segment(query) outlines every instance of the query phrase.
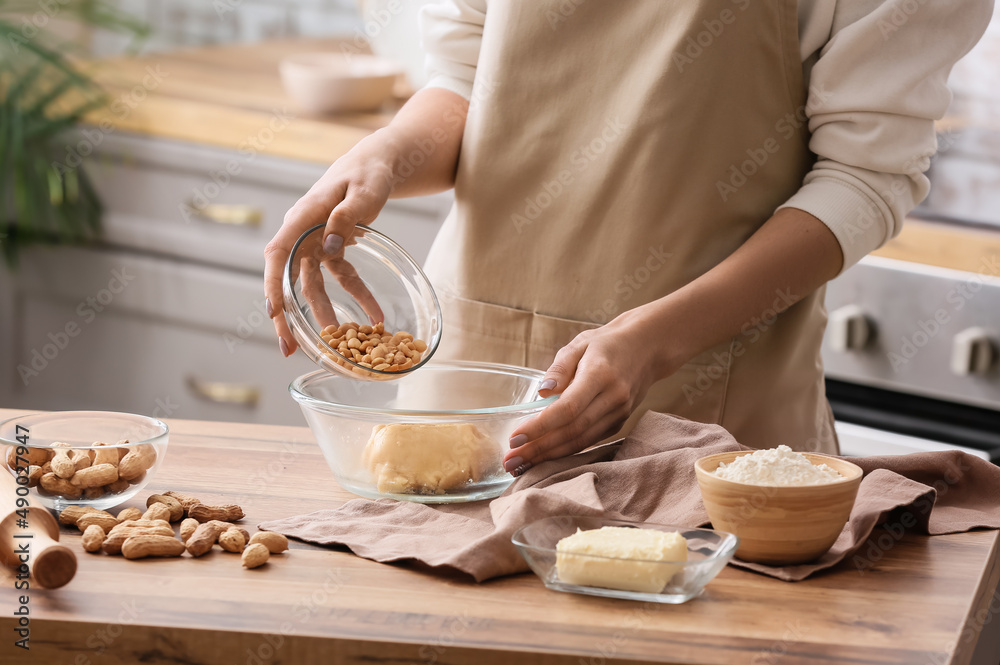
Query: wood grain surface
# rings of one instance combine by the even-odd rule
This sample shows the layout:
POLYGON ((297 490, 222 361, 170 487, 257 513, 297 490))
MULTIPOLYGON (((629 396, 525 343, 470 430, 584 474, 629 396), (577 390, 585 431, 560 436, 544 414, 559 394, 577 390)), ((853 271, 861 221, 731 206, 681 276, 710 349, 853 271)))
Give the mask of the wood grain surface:
MULTIPOLYGON (((345 552, 293 542, 292 550, 256 570, 241 569, 238 556, 216 549, 201 559, 128 560, 83 552, 76 529, 63 528, 61 541, 78 551, 79 569, 74 581, 59 590, 31 589, 31 651, 13 648, 15 592, 10 572, 0 572, 0 662, 33 665, 316 663, 502 664, 658 662, 729 665, 739 663, 892 663, 912 665, 967 664, 994 597, 1000 572, 997 531, 984 531, 930 538, 917 535, 884 538, 861 571, 850 563, 801 583, 787 583, 733 568, 726 568, 701 597, 681 606, 651 605, 548 591, 529 573, 477 584, 464 577, 410 566, 377 564, 345 552)), ((249 528, 264 520, 336 506, 353 497, 336 485, 308 429, 174 420, 168 451, 155 479, 128 504, 142 508, 147 495, 172 488, 211 501, 241 503, 249 528)), ((16 414, 0 410, 0 419, 16 414)))
POLYGON ((88 116, 87 122, 121 131, 236 149, 254 149, 264 154, 329 165, 366 135, 387 124, 404 100, 392 100, 379 112, 315 116, 300 113, 284 90, 277 69, 282 58, 296 52, 339 51, 346 46, 352 52, 367 52, 367 47, 340 40, 320 39, 300 39, 253 44, 216 46, 102 60, 90 64, 90 70, 110 94, 109 106, 88 116))
POLYGON ((874 255, 995 277, 1000 276, 1000 230, 957 226, 957 225, 913 219, 905 221, 901 234, 873 253, 874 255))

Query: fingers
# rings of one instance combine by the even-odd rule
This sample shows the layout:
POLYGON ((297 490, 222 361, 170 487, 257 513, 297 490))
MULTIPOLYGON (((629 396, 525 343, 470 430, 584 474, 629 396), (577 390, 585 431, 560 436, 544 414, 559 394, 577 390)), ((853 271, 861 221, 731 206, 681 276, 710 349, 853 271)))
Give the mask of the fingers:
POLYGON ((267 310, 274 323, 279 339, 279 347, 286 356, 293 352, 297 346, 284 318, 282 285, 285 266, 293 246, 299 237, 310 228, 326 221, 329 215, 330 205, 325 201, 330 200, 340 201, 346 189, 346 184, 333 186, 327 194, 329 198, 306 195, 300 200, 286 213, 282 226, 265 248, 265 261, 264 284, 267 310))
POLYGON ((318 262, 312 258, 303 258, 300 265, 300 276, 302 293, 321 330, 331 325, 339 325, 333 307, 325 289, 325 284, 318 262))
POLYGON ((571 343, 560 350, 544 376, 539 386, 538 392, 540 396, 545 397, 561 393, 566 390, 576 373, 577 368, 587 349, 587 344, 578 337, 571 343))
POLYGON ((265 271, 264 275, 265 299, 265 308, 274 323, 279 342, 279 347, 286 358, 296 348, 295 341, 284 319, 283 305, 282 284, 284 268, 289 254, 289 249, 272 241, 265 250, 265 271))
POLYGON ((347 190, 344 199, 334 207, 328 218, 324 234, 323 249, 329 255, 333 256, 338 254, 344 246, 346 239, 350 239, 354 233, 355 226, 359 224, 369 224, 376 218, 385 202, 385 197, 379 197, 378 193, 364 185, 352 185, 347 190))
POLYGON ((538 415, 524 423, 514 430, 510 439, 510 448, 518 448, 528 443, 546 439, 551 433, 561 430, 569 425, 580 422, 586 415, 592 403, 600 395, 601 385, 598 381, 589 381, 581 374, 563 393, 559 400, 546 408, 538 415))
POLYGON ((272 319, 279 339, 279 349, 286 358, 297 350, 298 346, 289 328, 283 310, 272 319))
POLYGON ((380 306, 353 266, 347 261, 335 259, 331 259, 324 262, 325 266, 337 279, 341 285, 358 303, 368 316, 370 325, 385 321, 385 316, 380 306))
POLYGON ((505 470, 517 476, 533 466, 545 461, 564 457, 578 452, 612 435, 619 430, 627 418, 627 414, 615 406, 615 402, 611 397, 595 400, 587 414, 576 423, 549 433, 537 440, 511 450, 505 455, 503 463, 505 470))

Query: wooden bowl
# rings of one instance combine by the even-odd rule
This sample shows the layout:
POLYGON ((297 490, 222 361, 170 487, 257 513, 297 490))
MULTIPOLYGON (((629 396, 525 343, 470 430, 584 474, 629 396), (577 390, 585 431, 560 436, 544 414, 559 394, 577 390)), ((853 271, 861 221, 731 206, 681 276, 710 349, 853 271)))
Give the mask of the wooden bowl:
POLYGON ((800 564, 815 560, 829 549, 840 534, 850 515, 863 474, 861 468, 850 462, 820 454, 802 453, 814 464, 825 463, 842 475, 844 479, 821 485, 786 487, 752 485, 719 478, 712 474, 718 466, 753 451, 714 454, 695 461, 695 470, 703 501, 714 528, 732 533, 740 538, 741 544, 735 556, 745 561, 774 565, 800 564))

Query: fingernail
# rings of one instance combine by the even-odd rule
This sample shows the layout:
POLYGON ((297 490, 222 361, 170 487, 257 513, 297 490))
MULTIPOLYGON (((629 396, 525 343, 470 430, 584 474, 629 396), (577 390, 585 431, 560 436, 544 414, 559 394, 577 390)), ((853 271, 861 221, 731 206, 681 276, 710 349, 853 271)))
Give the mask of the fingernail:
POLYGON ((274 314, 272 305, 269 299, 265 298, 265 304, 266 312, 269 318, 273 318, 274 314))
POLYGON ((528 442, 528 438, 526 434, 519 434, 509 439, 509 444, 511 449, 516 448, 521 446, 528 442))
POLYGON ((540 383, 538 391, 547 390, 553 390, 556 386, 556 381, 553 379, 547 379, 540 383))
POLYGON ((279 348, 284 357, 288 357, 289 353, 288 346, 283 338, 279 338, 279 348))
POLYGON ((373 326, 376 325, 377 322, 374 316, 368 315, 369 323, 369 324, 373 326))
POLYGON ((343 246, 344 240, 342 237, 335 234, 329 234, 325 240, 323 245, 324 251, 328 254, 335 254, 340 251, 343 246))
POLYGON ((504 467, 507 472, 512 472, 516 469, 524 464, 523 458, 519 457, 514 457, 504 462, 504 467))
POLYGON ((531 462, 527 462, 522 464, 516 468, 511 472, 514 477, 518 477, 522 475, 533 466, 531 462))

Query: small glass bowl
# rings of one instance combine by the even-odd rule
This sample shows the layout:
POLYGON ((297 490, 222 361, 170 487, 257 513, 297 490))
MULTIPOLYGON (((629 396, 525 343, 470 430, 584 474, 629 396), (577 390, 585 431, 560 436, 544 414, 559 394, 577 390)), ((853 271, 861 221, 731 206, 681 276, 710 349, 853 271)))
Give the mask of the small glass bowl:
POLYGON ((453 503, 489 499, 500 495, 514 480, 500 463, 514 428, 555 401, 557 396, 542 398, 536 393, 545 374, 536 370, 499 364, 456 361, 436 362, 397 381, 376 383, 356 381, 320 370, 300 377, 289 386, 292 397, 297 401, 339 485, 351 492, 371 499, 386 498, 424 503, 453 503), (388 441, 375 439, 380 427, 393 426, 396 448, 400 451, 396 459, 369 453, 388 441), (412 451, 417 448, 434 449, 434 458, 423 458, 419 472, 412 451), (421 482, 417 479, 430 479, 437 475, 459 479, 455 482, 421 482), (419 438, 431 426, 446 430, 448 434, 431 433, 431 438, 419 438))
POLYGON ((304 353, 324 370, 358 379, 377 381, 398 379, 424 365, 432 357, 440 342, 442 331, 442 314, 438 299, 428 279, 419 266, 400 246, 386 236, 366 226, 358 225, 341 253, 332 257, 321 248, 325 225, 317 225, 303 234, 294 245, 285 268, 283 283, 284 309, 289 326, 304 353), (330 325, 338 326, 352 322, 362 326, 382 322, 388 335, 403 331, 426 343, 426 349, 411 367, 394 371, 375 370, 340 354, 323 340, 323 330, 330 325))
POLYGON ((608 519, 599 517, 557 516, 542 519, 526 525, 513 534, 512 541, 533 571, 541 578, 547 588, 559 591, 613 598, 670 604, 680 604, 700 595, 704 588, 731 560, 739 544, 739 539, 734 535, 720 531, 608 519), (574 534, 579 530, 598 529, 605 526, 630 527, 680 533, 687 541, 688 559, 682 562, 632 560, 580 554, 570 555, 600 562, 622 562, 644 567, 650 575, 661 575, 667 581, 659 592, 646 592, 578 585, 561 581, 558 574, 556 545, 561 539, 574 534))
MULTIPOLYGON (((49 463, 59 451, 65 451, 73 459, 85 454, 92 458, 85 468, 82 464, 55 489, 44 488, 37 478, 27 484, 39 501, 48 508, 59 511, 70 505, 88 506, 101 510, 120 504, 137 494, 155 474, 165 454, 168 441, 168 426, 157 419, 126 413, 91 411, 68 411, 39 413, 15 417, 0 423, 0 442, 3 452, 2 463, 7 472, 17 476, 21 467, 49 463), (141 453, 141 459, 132 459, 129 480, 117 480, 94 487, 74 487, 73 478, 92 464, 98 450, 114 450, 118 452, 117 468, 125 454, 134 451, 141 453), (107 446, 94 446, 94 442, 104 442, 107 446), (62 442, 66 447, 52 446, 62 442)), ((90 485, 88 480, 80 485, 90 485)))

